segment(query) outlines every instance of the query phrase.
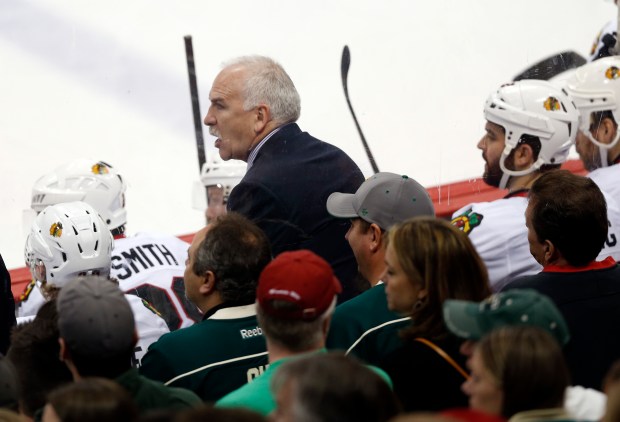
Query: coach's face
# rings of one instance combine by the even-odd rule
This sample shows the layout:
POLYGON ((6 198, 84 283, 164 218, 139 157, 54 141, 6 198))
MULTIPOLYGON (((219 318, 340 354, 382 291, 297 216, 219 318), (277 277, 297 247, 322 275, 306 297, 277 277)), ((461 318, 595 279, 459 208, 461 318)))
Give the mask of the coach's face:
POLYGON ((185 263, 184 281, 185 287, 185 294, 188 299, 196 305, 199 303, 200 293, 200 288, 204 283, 206 278, 205 275, 198 275, 194 273, 193 267, 196 260, 196 255, 200 245, 205 238, 210 226, 209 225, 196 233, 188 250, 188 256, 185 263))
POLYGON ((245 111, 244 104, 245 98, 244 89, 247 76, 246 70, 241 66, 232 66, 222 70, 214 81, 209 96, 211 103, 207 114, 204 119, 204 123, 209 127, 209 133, 217 138, 214 145, 219 151, 220 156, 223 160, 236 159, 247 161, 250 149, 257 141, 257 136, 255 124, 259 110, 256 107, 245 111))

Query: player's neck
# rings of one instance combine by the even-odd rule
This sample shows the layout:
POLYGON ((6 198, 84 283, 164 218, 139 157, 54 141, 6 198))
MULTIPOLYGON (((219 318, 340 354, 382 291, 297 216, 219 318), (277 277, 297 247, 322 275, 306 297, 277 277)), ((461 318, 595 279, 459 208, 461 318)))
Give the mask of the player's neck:
POLYGON ((509 181, 508 186, 509 192, 513 192, 521 190, 525 190, 530 189, 532 185, 541 175, 539 171, 535 171, 526 175, 518 176, 512 176, 509 181))

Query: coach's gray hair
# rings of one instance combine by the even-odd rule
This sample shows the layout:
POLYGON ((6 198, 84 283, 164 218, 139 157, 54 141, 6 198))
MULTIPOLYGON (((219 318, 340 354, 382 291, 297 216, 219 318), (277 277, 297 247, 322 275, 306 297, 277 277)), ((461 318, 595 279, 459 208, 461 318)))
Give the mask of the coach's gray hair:
MULTIPOLYGON (((263 331, 265 336, 271 341, 293 352, 299 352, 308 351, 310 347, 322 340, 323 333, 322 326, 325 320, 331 317, 335 309, 336 303, 336 297, 325 312, 314 320, 310 321, 298 320, 290 320, 281 318, 267 314, 262 310, 261 306, 257 303, 257 317, 259 325, 263 331)), ((283 309, 290 308, 291 304, 285 301, 274 301, 270 304, 277 308, 283 309)))
POLYGON ((223 68, 242 66, 247 72, 243 94, 244 102, 244 110, 248 111, 262 104, 268 105, 273 121, 281 125, 297 121, 300 115, 301 107, 299 95, 290 77, 279 63, 268 57, 256 55, 252 56, 242 56, 225 63, 223 68))

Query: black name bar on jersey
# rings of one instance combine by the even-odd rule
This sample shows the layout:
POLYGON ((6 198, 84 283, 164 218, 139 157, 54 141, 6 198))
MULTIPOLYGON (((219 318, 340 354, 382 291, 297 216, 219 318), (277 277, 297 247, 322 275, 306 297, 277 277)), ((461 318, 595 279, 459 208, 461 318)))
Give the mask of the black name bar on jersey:
POLYGON ((116 270, 125 270, 117 274, 117 279, 124 280, 132 276, 132 274, 158 266, 170 265, 179 266, 178 262, 168 248, 163 244, 145 244, 131 248, 127 251, 123 251, 120 255, 112 255, 111 260, 111 267, 116 270))

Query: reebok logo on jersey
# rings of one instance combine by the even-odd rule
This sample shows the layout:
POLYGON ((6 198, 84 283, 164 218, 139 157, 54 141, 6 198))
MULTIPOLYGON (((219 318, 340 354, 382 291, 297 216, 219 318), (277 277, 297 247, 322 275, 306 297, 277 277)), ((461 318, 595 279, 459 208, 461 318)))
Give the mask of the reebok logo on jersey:
POLYGON ((263 334, 262 330, 261 328, 257 326, 256 328, 252 329, 244 329, 240 330, 240 332, 242 339, 247 339, 255 337, 262 336, 263 334))
POLYGON ((466 234, 469 234, 475 227, 479 226, 483 218, 483 214, 474 213, 472 208, 470 208, 462 214, 454 218, 450 223, 461 230, 466 234))

